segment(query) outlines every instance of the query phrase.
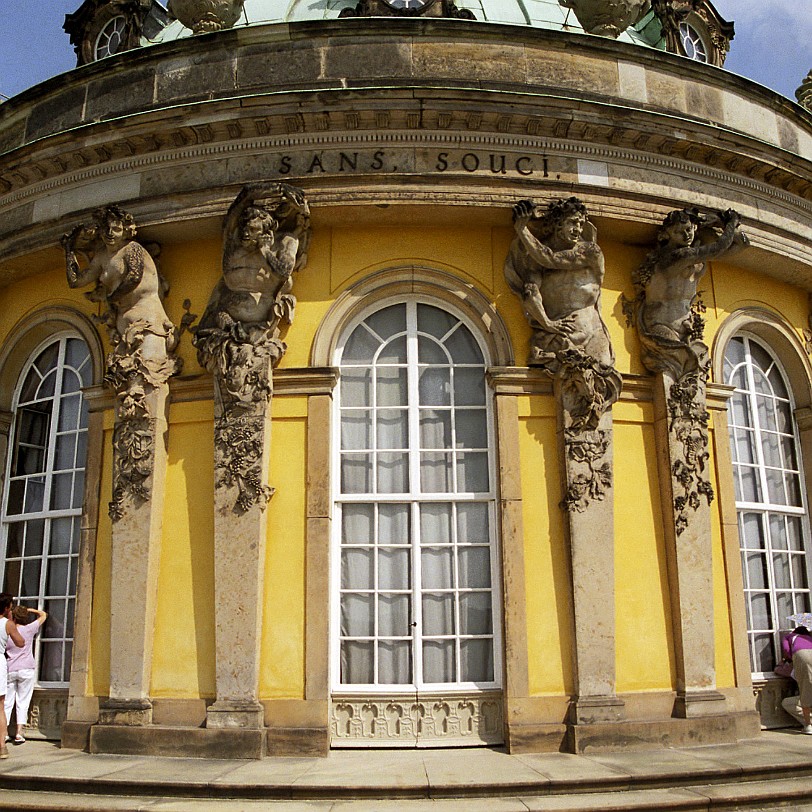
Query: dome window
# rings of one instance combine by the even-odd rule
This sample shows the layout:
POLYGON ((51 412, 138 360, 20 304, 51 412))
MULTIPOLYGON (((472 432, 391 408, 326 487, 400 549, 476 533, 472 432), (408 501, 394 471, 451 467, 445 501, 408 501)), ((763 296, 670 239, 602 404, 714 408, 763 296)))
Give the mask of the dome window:
POLYGON ((702 37, 698 31, 692 26, 685 22, 679 23, 679 32, 681 44, 685 54, 689 58, 696 61, 706 63, 708 62, 708 50, 702 37))
POLYGON ((126 37, 126 18, 122 15, 118 15, 111 18, 104 26, 99 33, 96 40, 94 51, 94 58, 98 60, 115 54, 124 49, 124 44, 126 37))

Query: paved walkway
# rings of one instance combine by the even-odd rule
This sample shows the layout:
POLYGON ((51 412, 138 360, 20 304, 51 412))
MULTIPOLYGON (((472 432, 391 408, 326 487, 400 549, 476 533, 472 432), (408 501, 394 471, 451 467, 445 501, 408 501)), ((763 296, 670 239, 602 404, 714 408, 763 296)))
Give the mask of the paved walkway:
POLYGON ((552 754, 509 755, 494 749, 333 751, 327 759, 271 758, 260 761, 227 761, 155 757, 96 755, 61 749, 51 742, 31 741, 10 749, 12 757, 0 763, 0 809, 33 810, 142 810, 150 812, 178 812, 204 810, 303 812, 527 812, 535 810, 658 810, 773 809, 812 810, 812 737, 788 730, 765 732, 759 738, 735 744, 674 749, 638 750, 586 755, 552 754))

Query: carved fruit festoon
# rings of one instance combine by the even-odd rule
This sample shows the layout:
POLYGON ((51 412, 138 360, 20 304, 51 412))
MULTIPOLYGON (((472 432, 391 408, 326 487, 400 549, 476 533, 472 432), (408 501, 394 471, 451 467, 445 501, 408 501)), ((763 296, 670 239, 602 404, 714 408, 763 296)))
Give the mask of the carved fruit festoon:
POLYGON ((168 7, 169 14, 174 17, 196 34, 222 30, 232 27, 239 19, 242 13, 244 0, 169 0, 168 7))
POLYGON ((581 25, 587 33, 616 38, 630 26, 637 22, 647 4, 647 0, 559 0, 562 6, 572 9, 581 25))

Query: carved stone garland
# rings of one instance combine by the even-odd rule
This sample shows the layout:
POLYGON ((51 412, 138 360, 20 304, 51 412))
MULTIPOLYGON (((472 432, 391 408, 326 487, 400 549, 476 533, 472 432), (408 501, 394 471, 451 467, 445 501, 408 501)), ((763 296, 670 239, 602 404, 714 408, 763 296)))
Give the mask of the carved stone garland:
POLYGON ((215 508, 215 602, 220 610, 215 624, 217 699, 207 710, 207 727, 262 729, 264 711, 258 700, 259 658, 267 519, 263 513, 274 490, 269 486, 272 372, 287 350, 279 332, 293 320, 295 299, 291 293, 294 272, 304 266, 309 236, 309 209, 302 191, 286 184, 266 183, 244 187, 228 211, 224 226, 223 274, 215 287, 193 339, 201 365, 213 374, 215 390, 214 462, 215 508))
POLYGON ((108 309, 96 320, 106 327, 112 349, 107 358, 105 382, 116 394, 116 411, 113 438, 113 490, 109 510, 112 521, 110 700, 100 713, 103 721, 126 724, 145 724, 151 722, 151 702, 148 698, 157 578, 157 566, 161 543, 166 447, 168 379, 182 367, 173 352, 178 337, 161 301, 168 289, 156 266, 157 246, 151 246, 151 251, 135 241, 136 227, 133 216, 114 204, 95 212, 92 223, 79 225, 62 237, 68 285, 72 288, 95 286, 86 296, 92 301, 104 303, 108 309))

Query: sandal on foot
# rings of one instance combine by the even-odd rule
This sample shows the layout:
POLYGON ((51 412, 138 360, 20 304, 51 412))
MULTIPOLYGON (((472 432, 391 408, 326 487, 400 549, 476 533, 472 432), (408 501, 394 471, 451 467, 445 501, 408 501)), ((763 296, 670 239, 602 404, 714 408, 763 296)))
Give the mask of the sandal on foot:
POLYGON ((14 739, 14 743, 17 744, 21 744, 25 742, 26 740, 22 734, 17 734, 14 739))
POLYGON ((5 745, 1 747, 0 748, 0 759, 5 759, 9 758, 9 754, 8 749, 5 745))

